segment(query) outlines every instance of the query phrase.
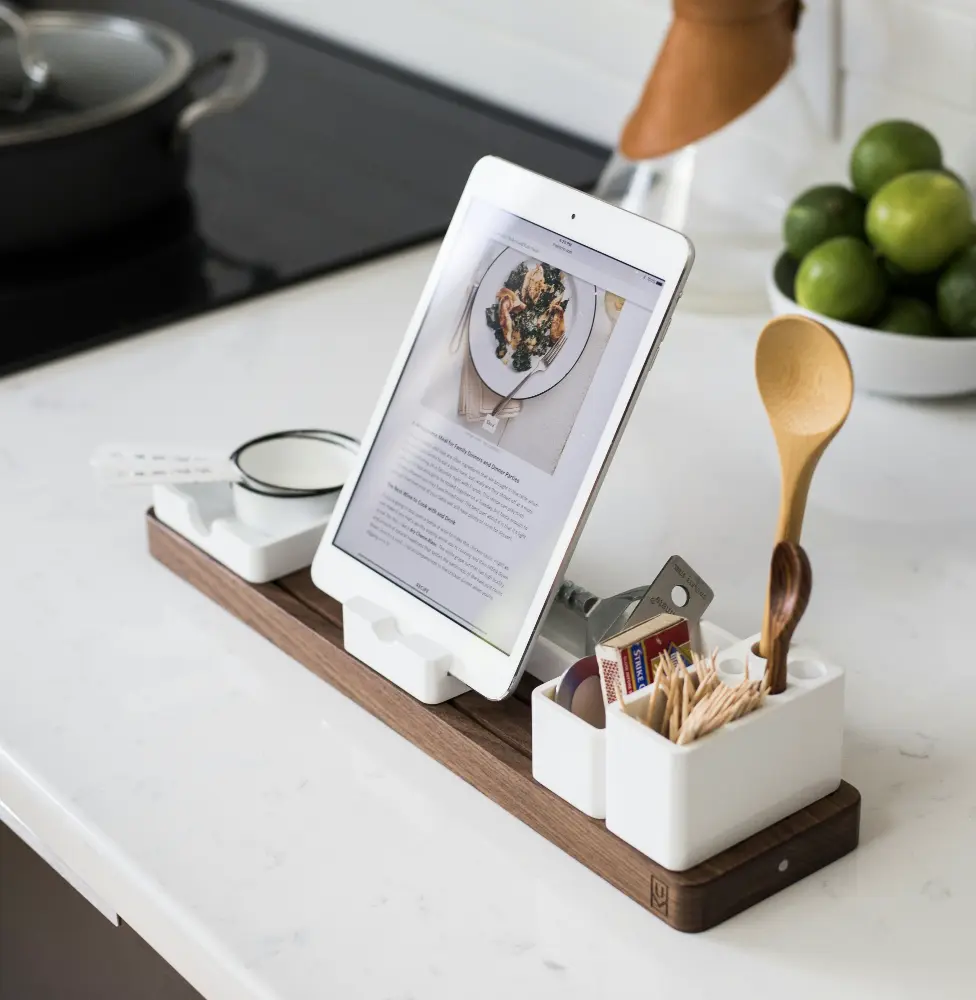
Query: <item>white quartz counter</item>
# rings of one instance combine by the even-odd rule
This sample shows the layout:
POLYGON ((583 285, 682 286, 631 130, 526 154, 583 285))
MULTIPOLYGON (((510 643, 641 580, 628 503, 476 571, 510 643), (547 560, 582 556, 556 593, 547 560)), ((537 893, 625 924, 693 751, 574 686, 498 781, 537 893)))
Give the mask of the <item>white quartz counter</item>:
MULTIPOLYGON (((863 794, 861 846, 854 854, 703 936, 676 934, 149 559, 144 538, 145 494, 97 492, 86 467, 93 446, 110 439, 188 440, 227 446, 274 428, 316 425, 361 432, 434 254, 426 248, 0 382, 0 800, 54 854, 210 999, 573 997, 625 995, 833 998, 972 997, 976 960, 971 938, 976 919, 976 642, 976 400, 914 405, 861 397, 815 480, 804 538, 814 569, 814 595, 798 637, 848 667, 845 775, 863 794)), ((762 321, 684 316, 679 312, 573 561, 572 576, 603 592, 647 581, 671 552, 682 553, 717 590, 710 617, 741 635, 758 629, 778 488, 776 453, 752 379, 752 341, 762 321)))

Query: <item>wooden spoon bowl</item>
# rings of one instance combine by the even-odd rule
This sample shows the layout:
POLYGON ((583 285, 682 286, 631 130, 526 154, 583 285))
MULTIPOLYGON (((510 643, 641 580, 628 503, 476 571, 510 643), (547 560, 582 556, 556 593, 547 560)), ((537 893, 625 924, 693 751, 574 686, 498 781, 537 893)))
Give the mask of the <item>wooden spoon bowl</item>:
POLYGON ((794 632, 807 607, 812 589, 812 571, 810 563, 802 547, 789 541, 781 541, 775 547, 771 563, 769 609, 771 639, 766 671, 769 682, 769 694, 780 694, 786 689, 787 675, 787 656, 794 632))

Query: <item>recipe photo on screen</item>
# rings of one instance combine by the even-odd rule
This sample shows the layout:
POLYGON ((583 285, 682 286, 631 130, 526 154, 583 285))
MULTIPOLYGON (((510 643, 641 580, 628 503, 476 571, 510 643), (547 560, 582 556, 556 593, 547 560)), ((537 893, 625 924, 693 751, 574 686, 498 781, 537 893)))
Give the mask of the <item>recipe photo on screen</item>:
POLYGON ((470 206, 370 452, 333 542, 336 546, 503 651, 510 654, 638 348, 664 283, 660 279, 477 200, 470 206))

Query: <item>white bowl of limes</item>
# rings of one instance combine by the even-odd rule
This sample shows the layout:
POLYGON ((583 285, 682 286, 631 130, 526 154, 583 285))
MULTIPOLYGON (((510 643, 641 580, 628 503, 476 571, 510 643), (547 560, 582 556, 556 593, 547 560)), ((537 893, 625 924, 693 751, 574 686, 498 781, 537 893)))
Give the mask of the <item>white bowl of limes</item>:
POLYGON ((850 356, 858 389, 887 395, 920 398, 976 393, 976 231, 970 195, 962 181, 943 166, 937 140, 921 127, 908 122, 882 122, 863 133, 850 158, 853 191, 839 185, 825 185, 805 191, 793 202, 784 221, 785 250, 772 269, 766 286, 770 303, 775 313, 800 313, 820 320, 839 336, 850 356))

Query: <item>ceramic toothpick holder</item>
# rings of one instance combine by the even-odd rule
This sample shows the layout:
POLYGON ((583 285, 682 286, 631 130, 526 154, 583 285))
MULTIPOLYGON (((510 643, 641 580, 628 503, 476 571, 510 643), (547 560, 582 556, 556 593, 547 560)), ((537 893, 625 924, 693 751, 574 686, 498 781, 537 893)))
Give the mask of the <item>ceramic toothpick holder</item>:
MULTIPOLYGON (((788 656, 788 686, 783 694, 767 697, 762 708, 692 743, 678 746, 632 717, 643 712, 645 696, 629 703, 627 713, 615 707, 608 709, 606 730, 596 730, 553 701, 555 682, 535 689, 532 700, 533 772, 535 779, 591 817, 604 818, 610 831, 665 868, 675 871, 687 870, 836 790, 840 784, 843 736, 844 672, 809 650, 797 646, 788 656)), ((750 652, 758 636, 738 642, 705 621, 702 636, 712 649, 719 648, 718 667, 723 681, 733 685, 743 678, 747 654, 751 677, 761 677, 766 663, 750 652)))
MULTIPOLYGON (((607 733, 605 729, 597 729, 555 702, 558 678, 534 689, 532 696, 532 756, 533 778, 592 818, 603 819, 606 814, 606 790, 607 782, 606 757, 607 733)), ((707 621, 700 625, 701 649, 726 648, 737 641, 731 634, 707 621)))
MULTIPOLYGON (((768 696, 760 709, 688 745, 675 745, 620 709, 608 710, 606 765, 607 828, 667 869, 684 871, 836 790, 840 784, 843 735, 844 677, 842 669, 827 664, 812 652, 797 648, 788 656, 788 685, 783 694, 768 696)), ((719 671, 725 681, 734 683, 743 676, 746 657, 750 657, 750 676, 760 677, 765 664, 750 652, 758 635, 725 649, 718 658, 719 671)), ((627 706, 636 715, 644 709, 642 698, 627 706)))

